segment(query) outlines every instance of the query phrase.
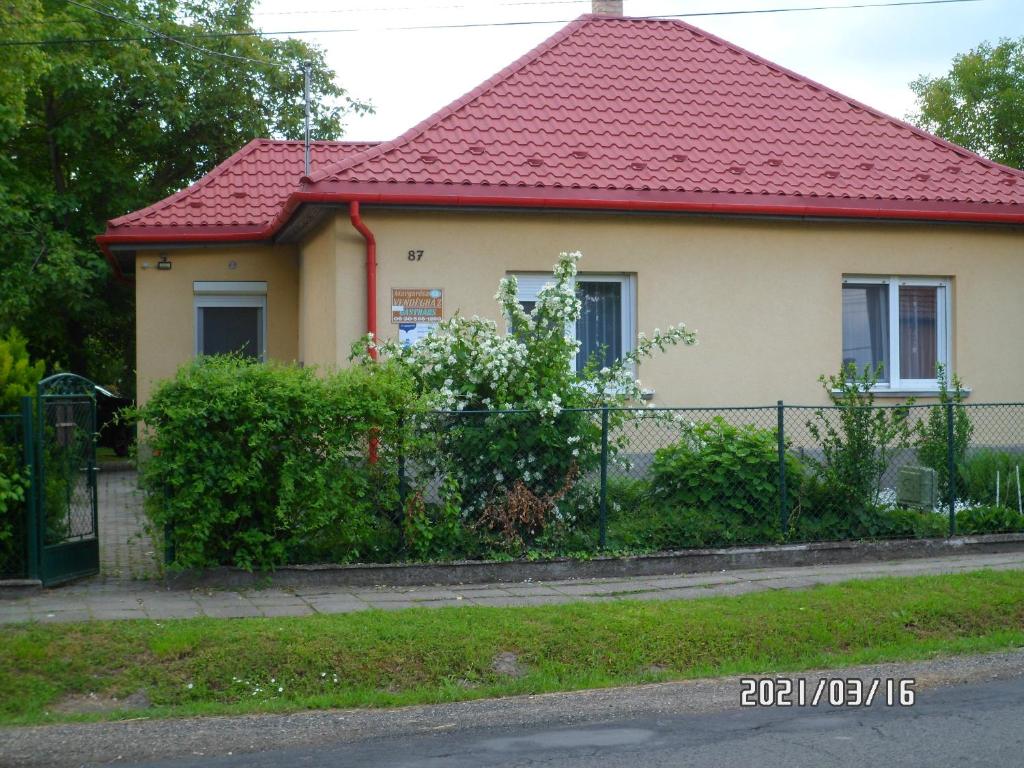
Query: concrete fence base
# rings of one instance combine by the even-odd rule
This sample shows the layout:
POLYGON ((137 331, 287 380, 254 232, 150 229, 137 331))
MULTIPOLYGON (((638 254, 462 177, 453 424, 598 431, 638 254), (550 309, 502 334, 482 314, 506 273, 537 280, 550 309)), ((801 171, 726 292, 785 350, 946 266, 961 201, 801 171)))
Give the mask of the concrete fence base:
POLYGON ((841 564, 988 553, 1024 551, 1024 534, 993 534, 939 539, 907 539, 880 541, 831 542, 718 549, 689 550, 628 557, 597 557, 587 560, 564 558, 532 562, 461 561, 445 563, 411 564, 298 565, 282 567, 272 572, 250 572, 230 567, 171 573, 164 578, 168 587, 179 589, 202 587, 237 588, 335 586, 361 587, 382 586, 448 585, 629 577, 694 573, 743 569, 841 564))

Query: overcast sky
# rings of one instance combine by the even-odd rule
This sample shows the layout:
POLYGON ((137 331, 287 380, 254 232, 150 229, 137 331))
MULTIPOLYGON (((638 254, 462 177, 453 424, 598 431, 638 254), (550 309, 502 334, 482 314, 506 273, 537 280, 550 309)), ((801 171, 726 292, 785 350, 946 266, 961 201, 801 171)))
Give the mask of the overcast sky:
MULTIPOLYGON (((255 10, 257 24, 265 30, 356 28, 360 31, 301 36, 323 47, 341 85, 356 97, 373 102, 377 113, 351 120, 345 138, 361 140, 389 140, 477 85, 558 30, 560 23, 456 29, 388 30, 397 26, 535 21, 565 21, 590 11, 590 0, 321 0, 259 0, 255 10)), ((1024 2, 1020 0, 980 0, 973 2, 928 6, 852 9, 692 18, 687 21, 892 115, 905 118, 915 105, 908 83, 922 73, 937 75, 947 71, 954 55, 985 41, 1024 36, 1024 2)), ((625 14, 639 16, 809 6, 838 6, 883 0, 625 0, 625 14)))

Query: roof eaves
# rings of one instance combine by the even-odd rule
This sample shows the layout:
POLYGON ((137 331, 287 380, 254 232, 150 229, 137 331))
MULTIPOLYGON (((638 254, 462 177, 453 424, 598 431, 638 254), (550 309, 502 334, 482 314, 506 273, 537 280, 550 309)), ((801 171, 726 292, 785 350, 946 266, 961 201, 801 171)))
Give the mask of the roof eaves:
POLYGON ((295 191, 271 227, 276 230, 303 203, 342 203, 357 200, 366 205, 560 209, 574 210, 683 213, 795 218, 831 218, 838 219, 1001 224, 1024 225, 1024 205, 957 203, 933 201, 884 200, 780 195, 754 195, 743 193, 673 193, 615 190, 584 190, 561 188, 529 188, 403 184, 351 183, 332 183, 327 189, 295 191))

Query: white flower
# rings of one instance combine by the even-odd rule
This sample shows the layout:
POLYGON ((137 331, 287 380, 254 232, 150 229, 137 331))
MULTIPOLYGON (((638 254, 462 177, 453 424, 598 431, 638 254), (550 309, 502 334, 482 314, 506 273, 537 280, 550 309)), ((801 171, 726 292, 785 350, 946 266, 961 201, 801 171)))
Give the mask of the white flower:
POLYGON ((189 682, 186 687, 186 688, 190 690, 194 687, 192 682, 189 682))

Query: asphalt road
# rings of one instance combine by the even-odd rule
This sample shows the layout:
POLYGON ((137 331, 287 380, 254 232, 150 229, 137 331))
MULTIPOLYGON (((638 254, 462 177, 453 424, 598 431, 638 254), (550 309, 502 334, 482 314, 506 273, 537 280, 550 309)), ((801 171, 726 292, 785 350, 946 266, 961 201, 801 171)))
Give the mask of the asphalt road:
POLYGON ((0 767, 77 768, 84 766, 189 766, 207 768, 397 766, 622 766, 707 768, 711 766, 782 766, 786 768, 883 765, 942 767, 949 766, 1024 767, 1024 648, 997 653, 804 672, 809 697, 821 680, 915 678, 916 703, 911 708, 885 707, 881 694, 870 709, 815 707, 740 709, 741 679, 729 677, 378 710, 356 709, 241 716, 168 719, 140 717, 125 721, 0 728, 0 767))
POLYGON ((1024 678, 923 690, 911 708, 889 707, 877 700, 870 708, 852 709, 826 707, 756 708, 696 715, 635 717, 575 727, 532 728, 510 727, 473 728, 308 748, 293 748, 246 755, 195 758, 135 765, 207 768, 245 768, 375 766, 382 768, 479 768, 492 766, 629 767, 659 768, 673 766, 704 768, 756 765, 760 768, 813 768, 890 765, 930 768, 973 766, 997 767, 1024 766, 1024 678))

